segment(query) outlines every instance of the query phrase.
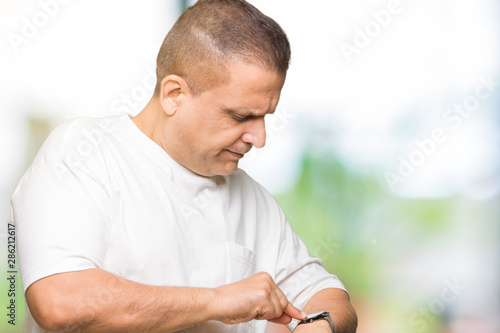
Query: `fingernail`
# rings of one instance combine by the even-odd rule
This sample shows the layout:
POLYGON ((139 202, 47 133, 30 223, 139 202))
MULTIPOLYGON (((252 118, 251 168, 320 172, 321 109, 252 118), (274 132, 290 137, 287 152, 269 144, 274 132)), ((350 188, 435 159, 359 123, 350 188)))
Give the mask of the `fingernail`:
POLYGON ((307 315, 304 311, 301 311, 301 314, 304 318, 308 316, 307 315))

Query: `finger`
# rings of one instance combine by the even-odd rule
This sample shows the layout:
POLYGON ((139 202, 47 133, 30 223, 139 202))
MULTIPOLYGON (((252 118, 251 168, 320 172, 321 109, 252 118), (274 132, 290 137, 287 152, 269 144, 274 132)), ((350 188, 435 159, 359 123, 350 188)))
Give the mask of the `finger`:
POLYGON ((283 306, 282 308, 283 303, 279 288, 276 287, 274 291, 275 291, 271 296, 271 302, 273 307, 272 312, 273 310, 272 316, 270 316, 266 319, 272 319, 277 318, 283 314, 283 306))
POLYGON ((299 319, 299 320, 304 318, 308 315, 306 313, 296 308, 293 304, 289 302, 283 292, 278 288, 276 288, 276 291, 280 299, 282 310, 282 312, 288 315, 292 318, 299 319))
POLYGON ((288 315, 292 318, 300 320, 305 318, 307 315, 306 313, 300 310, 295 307, 289 302, 288 303, 283 309, 283 313, 287 314, 288 315))
POLYGON ((277 295, 273 294, 275 295, 270 295, 270 299, 266 300, 264 308, 262 308, 262 312, 258 313, 257 319, 261 319, 270 320, 277 318, 283 314, 283 311, 280 300, 277 295))
POLYGON ((262 310, 259 314, 263 319, 270 320, 280 317, 283 313, 283 305, 286 305, 288 302, 284 294, 274 282, 270 276, 268 281, 267 279, 267 288, 269 288, 269 292, 265 294, 267 296, 264 302, 262 310))
POLYGON ((280 317, 269 320, 271 322, 284 325, 289 324, 292 320, 292 318, 288 315, 285 313, 283 313, 280 317))

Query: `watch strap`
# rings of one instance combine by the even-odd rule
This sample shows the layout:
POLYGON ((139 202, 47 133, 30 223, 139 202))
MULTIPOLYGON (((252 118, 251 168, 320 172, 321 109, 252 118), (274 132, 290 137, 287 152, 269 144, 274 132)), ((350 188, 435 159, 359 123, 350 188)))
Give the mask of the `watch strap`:
POLYGON ((313 318, 305 320, 301 320, 297 325, 298 326, 301 324, 305 324, 313 322, 319 320, 323 319, 327 320, 330 326, 332 333, 335 333, 335 329, 332 321, 330 316, 328 312, 323 312, 325 313, 321 315, 316 318, 313 318))
POLYGON ((327 319, 330 325, 330 327, 332 331, 332 333, 335 333, 335 331, 333 323, 329 314, 325 317, 322 318, 327 319))

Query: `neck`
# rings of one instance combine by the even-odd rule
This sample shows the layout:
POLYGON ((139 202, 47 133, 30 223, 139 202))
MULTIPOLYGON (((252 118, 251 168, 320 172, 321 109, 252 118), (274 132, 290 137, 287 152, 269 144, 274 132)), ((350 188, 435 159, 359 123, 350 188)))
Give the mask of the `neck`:
POLYGON ((164 131, 164 127, 166 114, 163 111, 159 100, 157 97, 153 97, 145 107, 139 114, 132 118, 132 120, 139 129, 147 136, 165 150, 165 147, 162 142, 162 137, 161 133, 165 132, 164 131))

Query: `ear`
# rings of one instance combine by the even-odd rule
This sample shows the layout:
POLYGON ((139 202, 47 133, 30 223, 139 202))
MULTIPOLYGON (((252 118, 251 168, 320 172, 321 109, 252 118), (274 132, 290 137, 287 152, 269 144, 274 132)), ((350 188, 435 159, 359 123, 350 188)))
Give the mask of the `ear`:
POLYGON ((191 91, 186 81, 182 77, 175 75, 168 75, 163 79, 161 83, 160 102, 165 113, 170 116, 174 115, 179 107, 180 101, 183 95, 190 94, 191 91))

